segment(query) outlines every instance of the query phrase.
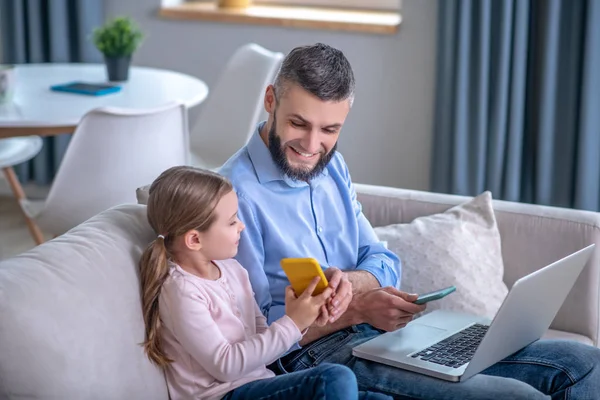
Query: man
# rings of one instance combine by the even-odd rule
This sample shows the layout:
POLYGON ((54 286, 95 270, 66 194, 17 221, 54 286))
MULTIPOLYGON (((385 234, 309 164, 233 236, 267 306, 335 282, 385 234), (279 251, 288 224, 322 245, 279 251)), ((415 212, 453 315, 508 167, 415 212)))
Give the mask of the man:
POLYGON ((361 211, 346 164, 336 148, 341 129, 351 107, 354 95, 354 76, 350 65, 342 52, 323 44, 294 48, 284 60, 274 84, 265 89, 264 106, 269 115, 267 121, 259 124, 251 140, 224 165, 220 172, 230 178, 239 196, 239 216, 246 226, 241 238, 237 259, 248 270, 258 304, 270 323, 284 314, 284 290, 288 282, 278 262, 285 257, 314 257, 326 268, 325 272, 336 294, 333 300, 330 323, 323 327, 311 327, 300 343, 276 363, 279 374, 307 368, 324 362, 343 363, 355 371, 361 389, 383 392, 398 398, 430 398, 434 399, 483 398, 539 399, 546 398, 593 398, 600 388, 600 349, 565 341, 539 341, 464 382, 452 383, 353 357, 351 348, 387 331, 402 329, 423 307, 412 303, 417 296, 399 291, 400 263, 397 256, 385 249, 361 211))

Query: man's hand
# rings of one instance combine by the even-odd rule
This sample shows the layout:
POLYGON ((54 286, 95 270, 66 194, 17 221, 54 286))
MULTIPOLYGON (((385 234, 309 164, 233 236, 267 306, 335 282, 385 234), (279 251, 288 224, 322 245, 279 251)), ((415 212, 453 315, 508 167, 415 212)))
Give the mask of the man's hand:
POLYGON ((352 285, 348 278, 347 274, 335 267, 328 267, 324 272, 329 284, 329 287, 334 291, 328 303, 329 321, 331 323, 335 322, 347 309, 353 297, 352 290, 352 285))
POLYGON ((354 310, 359 316, 360 320, 370 324, 375 327, 387 331, 393 331, 402 328, 412 320, 414 315, 425 310, 425 305, 417 305, 412 303, 419 297, 414 294, 409 294, 398 290, 392 287, 386 287, 371 290, 366 292, 355 295, 353 306, 354 310))

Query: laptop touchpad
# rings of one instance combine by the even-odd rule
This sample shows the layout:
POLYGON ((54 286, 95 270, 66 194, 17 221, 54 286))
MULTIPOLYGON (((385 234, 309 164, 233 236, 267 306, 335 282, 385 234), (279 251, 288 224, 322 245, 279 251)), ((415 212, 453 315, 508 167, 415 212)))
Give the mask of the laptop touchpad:
POLYGON ((394 342, 392 346, 393 350, 401 352, 411 352, 423 349, 425 347, 438 341, 448 335, 448 330, 427 325, 421 324, 417 322, 413 322, 404 328, 394 332, 394 342))

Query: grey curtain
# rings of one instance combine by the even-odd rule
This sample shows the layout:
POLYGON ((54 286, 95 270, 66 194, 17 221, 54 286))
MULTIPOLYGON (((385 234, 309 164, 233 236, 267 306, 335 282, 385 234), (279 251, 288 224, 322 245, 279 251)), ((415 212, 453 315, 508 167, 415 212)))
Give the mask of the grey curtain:
MULTIPOLYGON (((102 58, 91 42, 90 37, 92 30, 104 21, 103 2, 96 0, 0 0, 0 35, 2 39, 2 62, 7 63, 34 63, 55 62, 59 63, 78 62, 101 62, 102 58)), ((61 135, 44 139, 44 147, 38 156, 29 162, 19 165, 15 169, 21 181, 34 181, 39 184, 47 184, 51 182, 69 142, 71 135, 61 135)))
POLYGON ((489 189, 494 197, 507 200, 594 210, 600 210, 600 0, 439 0, 437 87, 431 183, 434 191, 467 195, 474 195, 489 189))

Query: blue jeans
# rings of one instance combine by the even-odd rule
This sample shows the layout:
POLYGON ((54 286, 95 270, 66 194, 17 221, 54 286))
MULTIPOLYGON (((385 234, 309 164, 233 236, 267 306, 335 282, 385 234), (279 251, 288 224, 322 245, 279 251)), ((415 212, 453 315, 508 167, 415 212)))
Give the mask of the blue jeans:
POLYGON ((389 396, 376 393, 364 392, 359 392, 356 377, 350 368, 340 365, 323 363, 313 368, 265 379, 250 382, 228 393, 222 400, 240 400, 244 399, 253 400, 302 400, 306 399, 327 400, 392 400, 389 396))
POLYGON ((284 373, 305 370, 319 365, 324 362, 346 365, 353 370, 357 378, 359 390, 368 390, 388 394, 396 399, 460 399, 464 400, 479 399, 566 399, 583 400, 600 398, 600 349, 570 341, 560 340, 539 340, 465 381, 457 383, 449 382, 358 358, 352 355, 352 348, 382 333, 366 323, 341 330, 320 339, 278 360, 275 364, 278 373, 284 373))

